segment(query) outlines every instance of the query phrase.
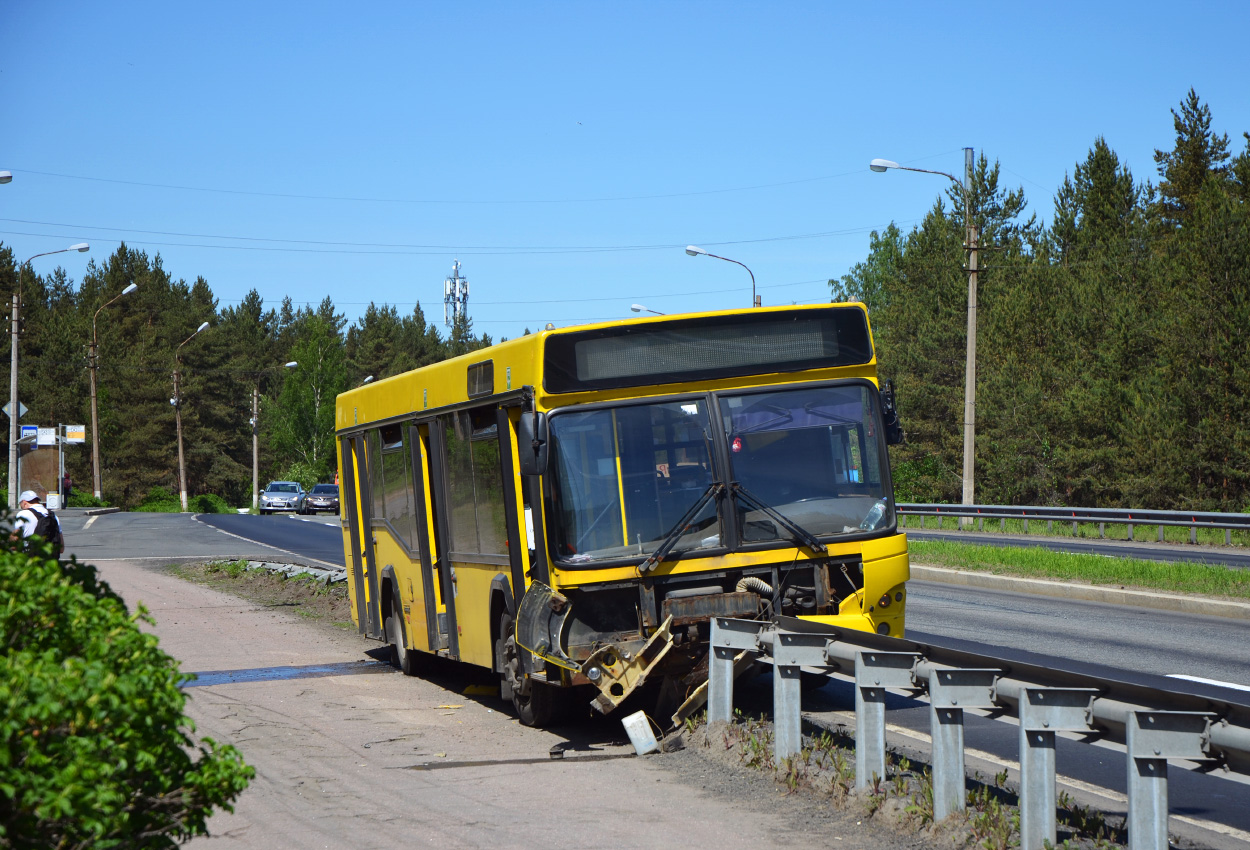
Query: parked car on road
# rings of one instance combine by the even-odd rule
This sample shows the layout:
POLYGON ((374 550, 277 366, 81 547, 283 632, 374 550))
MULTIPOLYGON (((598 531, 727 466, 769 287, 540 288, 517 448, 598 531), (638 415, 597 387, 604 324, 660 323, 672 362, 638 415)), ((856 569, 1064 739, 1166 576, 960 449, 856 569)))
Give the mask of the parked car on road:
POLYGON ((259 503, 259 513, 264 514, 276 511, 293 511, 298 514, 305 513, 306 492, 298 482, 288 481, 271 481, 261 495, 259 503))
POLYGON ((322 511, 339 513, 340 498, 338 485, 332 484, 316 484, 308 494, 305 503, 305 509, 307 513, 317 514, 322 511))

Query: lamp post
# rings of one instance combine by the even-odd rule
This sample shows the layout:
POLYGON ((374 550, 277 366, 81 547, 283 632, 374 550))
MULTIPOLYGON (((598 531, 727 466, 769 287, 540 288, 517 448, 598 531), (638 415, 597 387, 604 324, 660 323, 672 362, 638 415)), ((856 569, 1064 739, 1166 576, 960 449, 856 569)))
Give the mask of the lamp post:
POLYGON ((652 313, 658 315, 665 315, 664 313, 650 309, 640 304, 632 304, 630 310, 637 313, 644 312, 652 313))
POLYGON ((101 468, 100 463, 97 394, 98 346, 97 320, 100 312, 121 298, 134 292, 139 286, 135 283, 130 283, 123 291, 100 307, 93 316, 93 331, 89 362, 90 368, 90 386, 92 429, 92 461, 94 496, 98 501, 102 498, 101 468))
POLYGON ((208 327, 209 323, 205 321, 190 336, 176 347, 175 358, 175 368, 173 374, 174 397, 170 400, 175 410, 179 469, 181 511, 185 513, 188 509, 188 500, 181 419, 180 374, 180 349, 208 327))
POLYGON ((945 176, 963 190, 966 239, 966 248, 969 252, 968 271, 967 341, 965 381, 964 441, 962 505, 975 504, 974 493, 975 397, 976 389, 976 330, 978 255, 978 232, 970 207, 973 164, 973 148, 965 148, 965 177, 962 183, 952 175, 945 172, 901 166, 897 162, 881 159, 872 159, 870 169, 881 174, 891 168, 945 176))
POLYGON ((11 372, 10 377, 8 502, 9 510, 16 510, 18 506, 17 497, 20 484, 18 477, 18 445, 20 409, 18 394, 18 347, 23 269, 36 258, 73 251, 84 252, 89 250, 89 243, 78 243, 66 248, 34 255, 18 266, 18 284, 12 296, 11 323, 11 372))
POLYGON ((756 282, 752 271, 744 264, 739 261, 710 253, 694 245, 688 245, 685 249, 685 253, 690 256, 698 256, 703 255, 719 259, 739 265, 748 271, 752 282, 752 306, 757 307, 761 306, 760 297, 756 295, 756 282))
MULTIPOLYGON (((252 489, 253 499, 253 511, 258 510, 259 489, 258 470, 258 443, 259 421, 259 388, 262 376, 276 367, 272 367, 260 371, 257 376, 252 395, 252 417, 251 421, 253 450, 253 485, 252 489)), ((291 369, 297 366, 299 361, 291 361, 284 364, 283 368, 291 369)))

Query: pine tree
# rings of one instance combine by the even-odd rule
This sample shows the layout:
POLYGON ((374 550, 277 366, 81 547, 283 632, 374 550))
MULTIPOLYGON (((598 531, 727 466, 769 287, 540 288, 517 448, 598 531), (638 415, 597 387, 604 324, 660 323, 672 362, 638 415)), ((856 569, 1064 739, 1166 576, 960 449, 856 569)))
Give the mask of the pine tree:
POLYGON ((1215 135, 1211 129, 1212 118, 1210 108, 1200 100, 1192 87, 1181 104, 1181 111, 1172 110, 1173 122, 1176 138, 1172 151, 1155 150, 1154 158, 1162 181, 1158 188, 1162 216, 1166 224, 1173 227, 1187 223, 1203 185, 1210 175, 1222 180, 1228 173, 1228 135, 1215 135))

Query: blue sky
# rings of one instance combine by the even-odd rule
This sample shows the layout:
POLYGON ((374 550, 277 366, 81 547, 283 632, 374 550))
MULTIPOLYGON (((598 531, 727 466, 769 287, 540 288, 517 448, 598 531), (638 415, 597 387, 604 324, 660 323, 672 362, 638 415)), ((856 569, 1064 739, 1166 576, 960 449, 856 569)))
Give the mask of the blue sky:
POLYGON ((867 170, 873 156, 959 174, 965 145, 1000 162, 1007 187, 1023 186, 1032 211, 1049 221, 1054 190, 1101 134, 1140 180, 1157 180, 1152 153, 1173 143, 1170 111, 1193 85, 1238 153, 1250 124, 1250 63, 1244 42, 1250 6, 1240 3, 750 3, 87 3, 10 0, 1 5, 0 166, 15 175, 0 191, 0 238, 19 258, 86 240, 93 250, 34 261, 41 275, 60 265, 77 281, 92 258, 101 263, 122 241, 156 255, 175 278, 205 277, 224 307, 256 288, 268 306, 330 299, 352 320, 372 301, 410 311, 417 300, 441 326, 443 282, 457 258, 471 284, 470 311, 476 331, 513 338, 528 328, 627 317, 634 301, 663 312, 749 306, 751 280, 739 266, 682 252, 688 242, 749 265, 765 305, 827 300, 827 284, 865 256, 870 232, 894 221, 910 229, 945 188, 942 177, 867 170))

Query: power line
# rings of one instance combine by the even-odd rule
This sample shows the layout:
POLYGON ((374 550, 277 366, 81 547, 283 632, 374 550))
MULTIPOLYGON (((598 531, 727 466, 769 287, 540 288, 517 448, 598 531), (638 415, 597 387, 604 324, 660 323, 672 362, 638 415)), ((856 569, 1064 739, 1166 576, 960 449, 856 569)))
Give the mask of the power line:
MULTIPOLYGON (((350 250, 346 247, 313 248, 251 245, 224 245, 144 240, 115 240, 131 244, 148 246, 322 254, 419 256, 424 255, 441 255, 448 252, 489 256, 600 253, 670 250, 684 247, 685 243, 601 246, 468 246, 388 245, 384 243, 352 243, 273 239, 255 237, 221 236, 205 234, 187 234, 187 238, 264 241, 294 245, 349 246, 368 250, 350 250)), ((727 246, 826 238, 859 234, 881 229, 883 224, 828 231, 737 240, 701 240, 702 245, 727 246)), ((114 232, 162 235, 161 232, 49 222, 36 222, 0 218, 5 221, 75 229, 80 232, 95 230, 114 232)), ((0 230, 2 235, 54 238, 64 238, 65 234, 38 233, 0 230)))
POLYGON ((599 203, 670 199, 760 190, 831 180, 863 173, 868 169, 859 168, 834 174, 752 185, 685 192, 576 198, 491 200, 487 199, 420 199, 296 194, 157 183, 22 169, 20 173, 32 174, 57 178, 180 191, 300 200, 317 200, 342 202, 426 205, 513 205, 599 203))

